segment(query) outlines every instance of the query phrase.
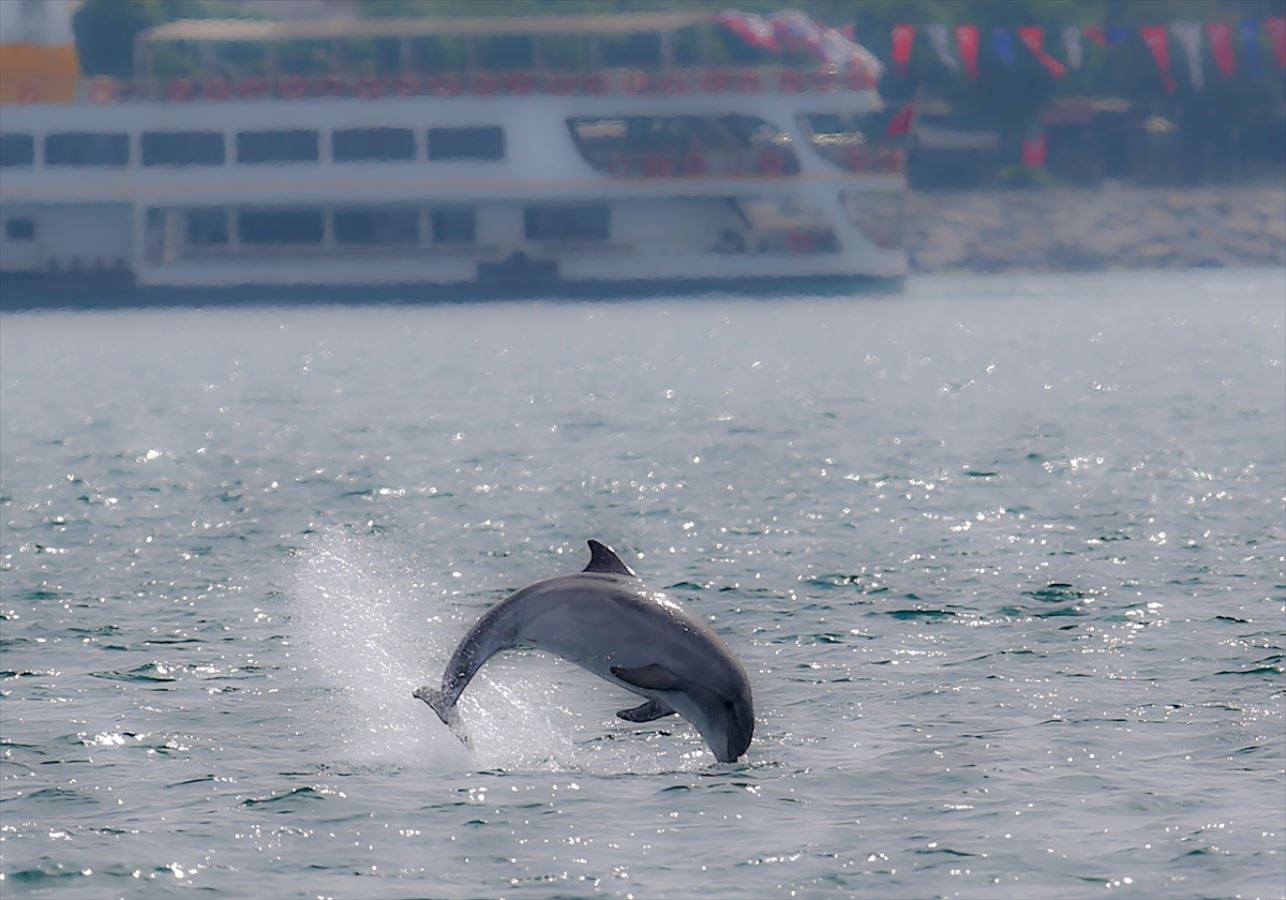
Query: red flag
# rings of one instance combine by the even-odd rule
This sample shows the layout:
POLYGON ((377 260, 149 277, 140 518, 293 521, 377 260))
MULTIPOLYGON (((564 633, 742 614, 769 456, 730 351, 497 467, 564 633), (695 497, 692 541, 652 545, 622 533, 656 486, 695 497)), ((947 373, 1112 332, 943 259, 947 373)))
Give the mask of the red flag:
POLYGON ((910 59, 916 30, 916 25, 898 24, 893 26, 892 33, 892 54, 894 62, 901 74, 905 72, 910 59))
POLYGON ((971 78, 976 81, 980 79, 980 72, 978 63, 979 45, 979 27, 975 25, 958 25, 955 29, 955 36, 960 57, 966 71, 971 78))
POLYGON ((1265 27, 1269 33, 1275 57, 1280 67, 1286 67, 1286 17, 1274 17, 1265 19, 1265 27))
POLYGON ((1044 168, 1047 158, 1047 143, 1045 135, 1042 131, 1024 137, 1021 147, 1021 162, 1023 166, 1031 168, 1044 168))
POLYGON ((1043 66, 1055 77, 1060 77, 1064 75, 1066 70, 1064 66, 1045 52, 1043 47, 1044 41, 1044 30, 1042 26, 1021 26, 1016 28, 1016 32, 1020 40, 1032 53, 1043 66))
POLYGON ((903 107, 900 111, 891 118, 886 127, 886 132, 889 137, 899 137, 907 134, 910 130, 915 111, 915 103, 912 102, 903 107))
POLYGON ((1105 31, 1102 27, 1094 26, 1087 26, 1083 28, 1083 35, 1101 47, 1106 47, 1108 42, 1105 31))
POLYGON ((1141 26, 1138 31, 1152 53, 1162 77, 1166 91, 1172 93, 1176 90, 1177 85, 1171 73, 1167 29, 1163 24, 1152 26, 1141 26))
POLYGON ((1221 22, 1209 22, 1205 25, 1216 66, 1221 76, 1226 79, 1234 76, 1236 72, 1236 65, 1232 42, 1231 29, 1229 24, 1221 22))

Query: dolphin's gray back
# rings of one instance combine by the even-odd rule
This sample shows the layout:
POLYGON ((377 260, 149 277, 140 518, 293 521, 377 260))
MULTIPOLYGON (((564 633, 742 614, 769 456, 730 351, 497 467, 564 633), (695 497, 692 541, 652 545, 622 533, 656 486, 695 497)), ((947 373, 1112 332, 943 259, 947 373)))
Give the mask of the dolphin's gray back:
POLYGON ((739 665, 709 629, 662 594, 648 591, 637 578, 595 573, 581 573, 554 578, 529 586, 511 598, 523 607, 521 644, 558 655, 614 682, 610 667, 637 668, 664 660, 684 660, 683 670, 673 673, 687 680, 709 684, 716 663, 739 665))
POLYGON ((676 676, 695 684, 717 685, 732 677, 746 678, 738 662, 705 625, 690 616, 662 594, 648 591, 637 578, 616 574, 584 572, 542 580, 522 589, 489 610, 460 642, 444 675, 442 705, 451 708, 478 669, 493 654, 516 647, 532 647, 562 657, 643 696, 649 696, 618 680, 610 668, 641 668, 662 659, 684 661, 676 676))

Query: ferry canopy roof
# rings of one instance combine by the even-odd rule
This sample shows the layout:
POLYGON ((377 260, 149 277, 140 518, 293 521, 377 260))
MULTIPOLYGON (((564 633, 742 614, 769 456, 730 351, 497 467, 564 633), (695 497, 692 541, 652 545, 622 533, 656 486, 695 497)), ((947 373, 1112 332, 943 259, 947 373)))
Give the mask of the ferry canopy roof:
POLYGON ((190 19, 174 21, 147 30, 138 36, 141 43, 154 43, 182 41, 205 42, 239 42, 322 41, 371 38, 458 37, 514 35, 611 35, 673 31, 690 26, 714 21, 713 13, 702 10, 675 10, 648 13, 572 16, 495 16, 450 18, 340 19, 285 22, 237 19, 190 19))

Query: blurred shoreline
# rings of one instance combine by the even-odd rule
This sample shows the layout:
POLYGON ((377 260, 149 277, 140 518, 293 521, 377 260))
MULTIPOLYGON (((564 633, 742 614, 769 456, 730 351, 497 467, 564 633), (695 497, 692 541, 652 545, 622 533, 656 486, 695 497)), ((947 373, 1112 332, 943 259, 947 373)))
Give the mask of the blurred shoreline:
POLYGON ((1286 185, 1272 183, 1209 187, 1140 187, 1108 183, 1096 188, 1058 188, 1042 190, 907 192, 906 240, 912 272, 1090 271, 1205 267, 1220 268, 1286 265, 1286 185))

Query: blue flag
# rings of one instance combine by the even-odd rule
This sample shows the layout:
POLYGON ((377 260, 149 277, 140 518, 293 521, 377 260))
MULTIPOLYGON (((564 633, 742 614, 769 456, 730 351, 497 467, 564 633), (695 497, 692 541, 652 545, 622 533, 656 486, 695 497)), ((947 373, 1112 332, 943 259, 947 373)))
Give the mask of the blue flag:
POLYGON ((1124 42, 1129 37, 1129 30, 1123 26, 1110 26, 1105 29, 1105 36, 1109 46, 1115 46, 1124 42))
POLYGON ((996 57, 1000 59, 1007 66, 1011 67, 1015 64, 1016 58, 1014 39, 1014 35, 1011 29, 1000 27, 993 27, 991 34, 992 50, 996 57))
POLYGON ((1240 22, 1240 32, 1244 47, 1244 61, 1245 67, 1252 75, 1263 75, 1263 70, 1259 53, 1259 41, 1258 37, 1259 25, 1258 21, 1247 19, 1240 22))

